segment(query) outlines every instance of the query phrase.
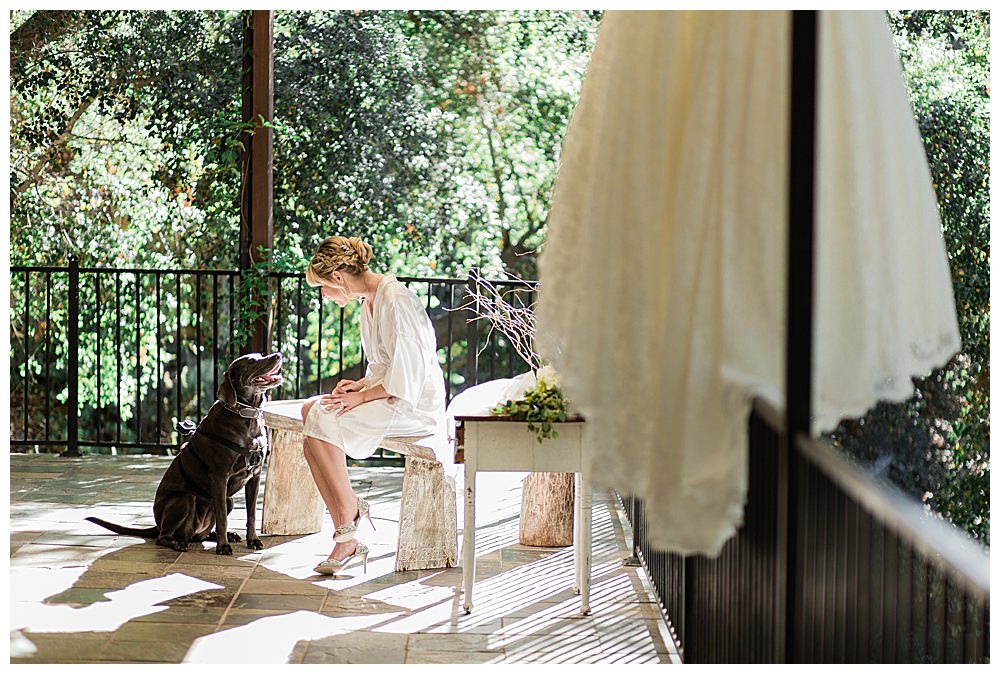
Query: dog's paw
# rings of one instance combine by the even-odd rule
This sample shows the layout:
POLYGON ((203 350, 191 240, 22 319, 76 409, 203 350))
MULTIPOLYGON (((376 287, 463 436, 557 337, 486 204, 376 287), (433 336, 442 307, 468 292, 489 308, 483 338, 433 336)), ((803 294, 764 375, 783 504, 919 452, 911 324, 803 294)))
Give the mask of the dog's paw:
POLYGON ((246 543, 247 548, 253 550, 262 550, 264 546, 263 546, 262 542, 258 539, 248 539, 246 543))
POLYGON ((236 533, 232 532, 227 532, 227 538, 230 543, 243 541, 240 535, 236 533))
POLYGON ((223 543, 216 546, 216 554, 223 555, 227 555, 231 556, 233 553, 232 547, 227 543, 223 543))
POLYGON ((169 537, 161 536, 156 539, 157 545, 170 548, 179 551, 184 552, 188 550, 188 542, 175 539, 169 537))

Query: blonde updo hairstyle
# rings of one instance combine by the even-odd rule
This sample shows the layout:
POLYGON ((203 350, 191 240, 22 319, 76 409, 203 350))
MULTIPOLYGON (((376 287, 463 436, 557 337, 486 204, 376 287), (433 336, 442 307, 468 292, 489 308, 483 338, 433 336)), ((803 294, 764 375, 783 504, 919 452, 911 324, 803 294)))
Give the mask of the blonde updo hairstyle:
POLYGON ((315 287, 321 285, 321 281, 331 279, 333 272, 338 271, 357 276, 368 270, 368 263, 374 253, 372 247, 357 237, 332 236, 323 241, 310 262, 306 272, 306 280, 309 285, 315 287))

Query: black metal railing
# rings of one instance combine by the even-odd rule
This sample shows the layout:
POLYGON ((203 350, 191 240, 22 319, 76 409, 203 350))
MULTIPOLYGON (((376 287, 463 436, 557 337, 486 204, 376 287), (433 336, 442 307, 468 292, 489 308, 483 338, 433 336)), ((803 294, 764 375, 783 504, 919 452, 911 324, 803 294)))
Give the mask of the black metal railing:
MULTIPOLYGON (((174 424, 185 418, 201 419, 214 400, 220 376, 245 343, 246 288, 238 271, 84 268, 72 259, 67 267, 13 267, 11 271, 11 385, 10 398, 11 444, 14 451, 60 451, 77 456, 81 447, 89 452, 164 453, 175 450, 180 439, 174 424)), ((283 354, 285 383, 273 393, 275 399, 303 398, 330 390, 339 378, 363 376, 366 364, 361 347, 356 303, 343 308, 321 301, 319 290, 306 285, 302 273, 269 273, 272 347, 283 354)), ((468 278, 399 278, 424 300, 436 332, 448 401, 463 389, 482 380, 511 376, 527 369, 508 340, 482 320, 470 322, 470 312, 462 309, 480 278, 473 269, 468 278)), ((490 281, 499 290, 525 295, 524 302, 534 302, 534 283, 514 280, 490 281)))
POLYGON ((715 559, 652 550, 646 541, 646 522, 641 500, 623 496, 622 505, 632 525, 634 551, 645 567, 685 663, 784 662, 786 643, 793 662, 826 662, 979 663, 989 661, 989 556, 980 545, 947 523, 941 521, 893 487, 879 484, 820 441, 801 440, 793 445, 792 482, 799 516, 791 521, 779 509, 781 436, 780 415, 759 402, 750 421, 749 484, 744 523, 715 559), (787 541, 794 541, 795 574, 783 572, 787 541), (798 529, 794 538, 782 529, 791 525, 798 529))

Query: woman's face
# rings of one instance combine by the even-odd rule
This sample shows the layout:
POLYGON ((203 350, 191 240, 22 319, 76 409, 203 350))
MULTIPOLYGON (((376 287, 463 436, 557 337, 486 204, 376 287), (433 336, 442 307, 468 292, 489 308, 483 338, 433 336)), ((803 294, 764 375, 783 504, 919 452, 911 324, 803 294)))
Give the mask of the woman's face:
POLYGON ((338 284, 335 280, 322 279, 322 295, 324 299, 331 300, 343 309, 350 300, 346 292, 346 288, 342 285, 338 284))

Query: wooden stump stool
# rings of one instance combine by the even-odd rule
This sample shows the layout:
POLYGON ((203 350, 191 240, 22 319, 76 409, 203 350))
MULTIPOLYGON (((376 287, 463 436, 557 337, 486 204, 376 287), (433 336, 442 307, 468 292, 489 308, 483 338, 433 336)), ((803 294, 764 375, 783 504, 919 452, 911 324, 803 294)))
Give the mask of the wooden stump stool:
POLYGON ((313 479, 303 451, 303 434, 299 431, 268 424, 272 430, 263 499, 263 513, 261 521, 261 533, 272 535, 294 535, 315 533, 322 530, 325 509, 325 505, 313 479))
POLYGON ((549 547, 566 547, 573 544, 574 526, 574 487, 575 477, 573 473, 533 472, 526 477, 523 482, 519 535, 519 544, 528 546, 549 547))
MULTIPOLYGON (((457 562, 457 498, 454 483, 446 479, 442 464, 436 460, 433 450, 418 443, 426 437, 394 437, 384 439, 380 447, 405 456, 395 570, 400 571, 454 567, 457 562)), ((326 509, 304 457, 301 410, 304 399, 267 402, 263 407, 265 425, 272 430, 271 447, 263 500, 262 533, 279 535, 310 534, 321 530, 326 509)))
POLYGON ((453 482, 447 480, 441 463, 435 459, 432 451, 427 448, 412 444, 404 448, 398 440, 386 440, 386 449, 406 455, 401 500, 395 570, 399 571, 455 567, 457 560, 457 496, 453 482))

